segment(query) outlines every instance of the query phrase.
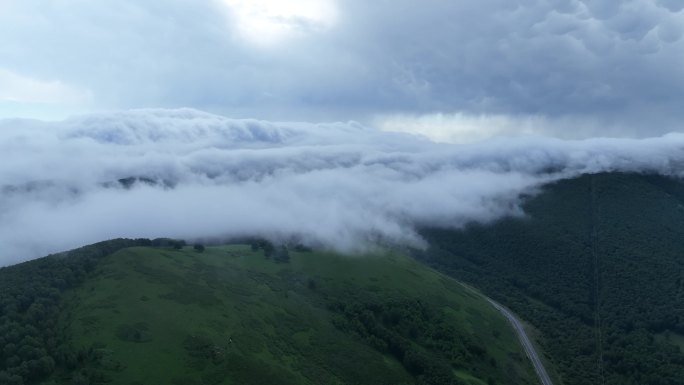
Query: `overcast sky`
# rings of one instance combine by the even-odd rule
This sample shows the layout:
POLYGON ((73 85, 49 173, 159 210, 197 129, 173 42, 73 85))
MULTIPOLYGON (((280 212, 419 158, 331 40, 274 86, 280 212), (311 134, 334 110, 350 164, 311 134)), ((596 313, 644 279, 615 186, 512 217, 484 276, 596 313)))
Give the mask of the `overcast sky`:
POLYGON ((150 107, 163 108, 190 107, 231 117, 291 121, 358 121, 384 129, 417 132, 448 141, 464 141, 496 135, 540 134, 571 138, 595 136, 652 136, 681 129, 684 116, 684 2, 675 0, 229 0, 0 0, 0 117, 28 117, 57 120, 76 113, 150 107))

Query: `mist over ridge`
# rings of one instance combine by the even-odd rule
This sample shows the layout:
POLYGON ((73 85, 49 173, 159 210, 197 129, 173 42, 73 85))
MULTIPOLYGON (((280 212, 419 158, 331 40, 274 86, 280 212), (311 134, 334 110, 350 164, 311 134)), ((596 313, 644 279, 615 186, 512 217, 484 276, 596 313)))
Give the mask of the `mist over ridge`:
POLYGON ((5 265, 109 238, 165 236, 187 238, 257 235, 277 239, 297 238, 302 242, 352 252, 377 241, 416 246, 424 244, 414 229, 421 226, 459 227, 471 221, 485 223, 507 215, 522 215, 520 194, 534 194, 542 184, 587 173, 609 171, 640 172, 679 176, 684 168, 684 133, 644 139, 619 139, 601 138, 570 141, 548 138, 502 138, 462 145, 436 143, 420 136, 382 131, 353 122, 322 124, 273 122, 231 119, 190 109, 167 110, 157 109, 124 111, 81 116, 54 123, 30 120, 0 120, 0 239, 0 265, 5 265))

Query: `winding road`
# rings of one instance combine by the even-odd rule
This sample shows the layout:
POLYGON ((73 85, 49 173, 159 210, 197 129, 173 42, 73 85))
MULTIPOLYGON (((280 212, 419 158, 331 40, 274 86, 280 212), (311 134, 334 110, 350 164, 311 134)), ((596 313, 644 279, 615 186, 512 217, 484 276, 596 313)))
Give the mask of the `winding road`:
POLYGON ((553 385, 553 384, 534 346, 527 335, 522 324, 514 314, 502 305, 495 301, 485 296, 484 298, 495 308, 505 316, 515 331, 527 355, 531 361, 538 376, 540 381, 544 385, 553 385))
POLYGON ((527 334, 521 322, 509 309, 466 284, 461 283, 466 289, 485 299, 496 309, 501 313, 502 313, 512 326, 528 357, 531 361, 538 377, 542 385, 553 385, 553 384, 535 348, 527 334))

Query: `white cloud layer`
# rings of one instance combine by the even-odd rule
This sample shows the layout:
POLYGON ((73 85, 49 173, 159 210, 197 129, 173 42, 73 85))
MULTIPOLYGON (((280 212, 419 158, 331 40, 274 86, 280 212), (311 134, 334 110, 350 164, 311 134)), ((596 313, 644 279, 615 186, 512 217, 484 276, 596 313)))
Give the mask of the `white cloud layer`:
POLYGON ((684 134, 645 139, 595 139, 578 141, 538 138, 493 140, 465 145, 439 144, 417 136, 385 132, 353 123, 318 124, 302 123, 274 123, 252 120, 235 120, 188 109, 172 110, 140 110, 84 116, 53 123, 25 120, 0 120, 0 266, 112 237, 196 237, 258 235, 280 239, 297 238, 309 243, 350 251, 378 241, 407 245, 422 245, 415 228, 426 225, 456 227, 472 221, 487 222, 505 215, 520 215, 520 194, 533 193, 542 184, 561 178, 603 171, 635 171, 679 175, 684 168, 684 134), (139 178, 135 183, 122 182, 126 178, 139 178))

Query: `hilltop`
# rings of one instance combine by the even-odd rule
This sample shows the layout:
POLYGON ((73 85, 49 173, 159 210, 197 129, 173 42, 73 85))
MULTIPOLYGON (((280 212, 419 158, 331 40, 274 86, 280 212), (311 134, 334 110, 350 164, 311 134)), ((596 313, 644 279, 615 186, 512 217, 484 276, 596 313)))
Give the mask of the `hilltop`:
POLYGON ((0 383, 37 383, 48 378, 54 384, 317 384, 535 384, 534 373, 507 321, 484 300, 455 281, 403 255, 391 252, 351 257, 302 249, 264 253, 263 248, 236 245, 197 247, 151 247, 147 241, 116 240, 0 270, 0 283, 14 283, 23 288, 3 293, 3 340, 6 347, 1 354, 5 372, 0 373, 0 383), (35 313, 48 306, 40 317, 35 313), (42 369, 24 372, 27 367, 42 369))

